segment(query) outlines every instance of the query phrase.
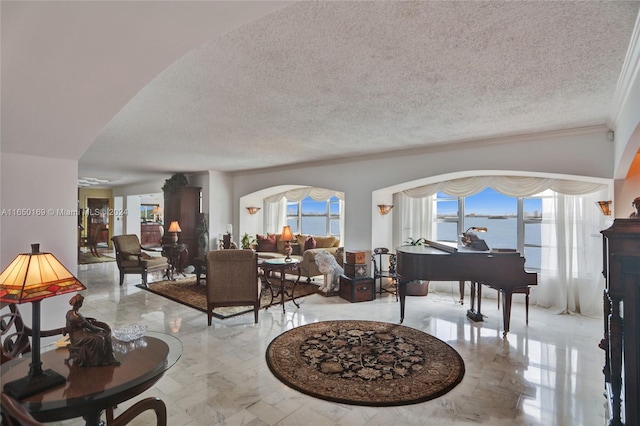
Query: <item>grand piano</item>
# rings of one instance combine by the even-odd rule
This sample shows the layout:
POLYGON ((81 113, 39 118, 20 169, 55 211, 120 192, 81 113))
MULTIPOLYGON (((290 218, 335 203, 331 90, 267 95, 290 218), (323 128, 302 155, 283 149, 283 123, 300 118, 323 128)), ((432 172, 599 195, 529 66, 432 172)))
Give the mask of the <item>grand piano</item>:
POLYGON ((434 281, 460 281, 461 303, 464 296, 464 281, 471 281, 471 309, 467 311, 467 316, 474 321, 482 321, 481 304, 481 290, 483 284, 502 292, 503 297, 503 324, 504 328, 503 337, 507 334, 509 330, 512 295, 514 290, 537 284, 537 273, 525 271, 524 266, 525 259, 517 251, 485 250, 479 250, 463 247, 459 248, 451 245, 426 240, 424 246, 403 246, 396 249, 398 286, 401 314, 400 323, 404 320, 407 283, 417 280, 434 281))

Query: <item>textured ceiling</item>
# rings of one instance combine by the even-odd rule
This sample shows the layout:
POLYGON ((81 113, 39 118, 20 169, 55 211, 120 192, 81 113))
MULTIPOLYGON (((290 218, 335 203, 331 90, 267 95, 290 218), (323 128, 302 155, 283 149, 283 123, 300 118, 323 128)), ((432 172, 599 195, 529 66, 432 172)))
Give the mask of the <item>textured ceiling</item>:
POLYGON ((80 176, 124 177, 148 173, 196 172, 206 170, 237 171, 414 148, 478 139, 606 124, 640 2, 386 2, 303 2, 291 4, 213 39, 185 55, 147 84, 114 116, 79 160, 80 176))

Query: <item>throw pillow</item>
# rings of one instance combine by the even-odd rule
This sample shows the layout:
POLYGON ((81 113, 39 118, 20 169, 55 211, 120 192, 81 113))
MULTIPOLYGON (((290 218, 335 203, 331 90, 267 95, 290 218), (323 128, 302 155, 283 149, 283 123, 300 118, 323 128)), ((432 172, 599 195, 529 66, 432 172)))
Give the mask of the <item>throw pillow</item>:
POLYGON ((307 250, 316 248, 316 242, 313 236, 308 236, 305 240, 305 242, 303 252, 304 252, 307 250))
POLYGON ((336 241, 336 238, 332 236, 328 237, 315 237, 316 243, 316 248, 329 248, 333 247, 336 241))
POLYGON ((268 234, 266 237, 260 234, 256 235, 257 241, 257 250, 255 251, 262 252, 277 252, 276 235, 274 234, 268 234))

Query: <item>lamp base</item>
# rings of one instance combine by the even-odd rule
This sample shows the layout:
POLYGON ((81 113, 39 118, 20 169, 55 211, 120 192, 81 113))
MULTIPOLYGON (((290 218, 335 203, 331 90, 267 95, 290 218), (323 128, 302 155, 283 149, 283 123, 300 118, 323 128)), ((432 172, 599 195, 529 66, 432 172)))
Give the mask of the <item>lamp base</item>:
POLYGON ((41 392, 45 390, 65 383, 66 379, 63 376, 51 369, 46 369, 40 374, 33 376, 27 376, 4 384, 3 391, 18 400, 41 392))

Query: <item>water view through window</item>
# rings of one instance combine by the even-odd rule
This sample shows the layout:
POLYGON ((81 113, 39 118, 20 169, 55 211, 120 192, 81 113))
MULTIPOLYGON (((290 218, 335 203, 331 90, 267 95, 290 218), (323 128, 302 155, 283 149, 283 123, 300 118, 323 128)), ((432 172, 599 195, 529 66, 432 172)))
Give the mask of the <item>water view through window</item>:
POLYGON ((327 235, 340 236, 340 207, 338 198, 334 196, 328 200, 318 201, 308 197, 299 202, 288 202, 287 207, 287 225, 289 225, 294 233, 300 233, 306 235, 310 235, 323 236, 327 235))
POLYGON ((520 199, 501 194, 489 188, 479 193, 465 198, 459 203, 457 197, 452 197, 443 193, 438 194, 436 203, 437 241, 457 242, 458 234, 458 222, 462 222, 460 228, 464 231, 471 227, 487 227, 487 233, 478 233, 478 237, 485 240, 490 248, 516 249, 525 255, 527 268, 540 269, 541 243, 542 202, 541 197, 533 197, 520 199), (518 235, 518 224, 521 220, 523 224, 523 235, 518 235))

